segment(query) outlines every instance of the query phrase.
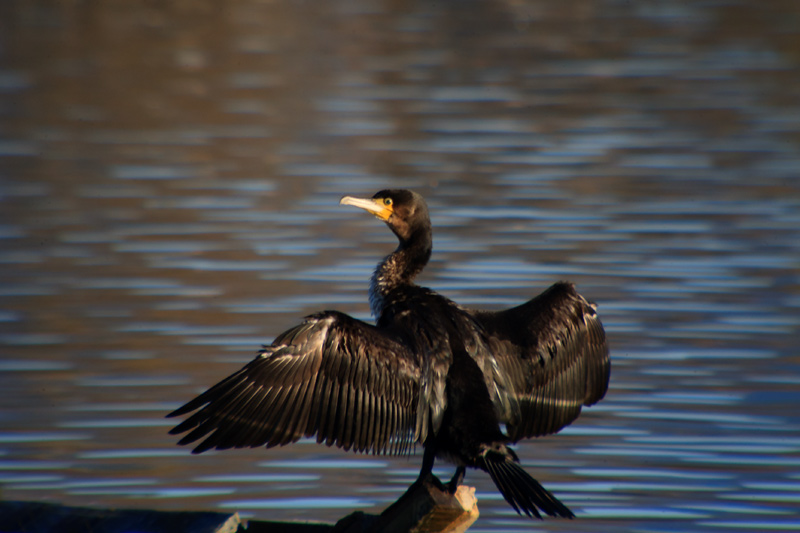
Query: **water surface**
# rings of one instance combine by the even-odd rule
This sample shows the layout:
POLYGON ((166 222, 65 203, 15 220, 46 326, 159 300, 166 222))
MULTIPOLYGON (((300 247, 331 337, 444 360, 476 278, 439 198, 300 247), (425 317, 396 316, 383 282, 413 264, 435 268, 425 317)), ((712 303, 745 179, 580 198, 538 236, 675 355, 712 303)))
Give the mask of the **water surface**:
POLYGON ((477 487, 481 517, 472 531, 796 531, 800 498, 800 362, 797 345, 800 317, 800 137, 798 7, 792 2, 461 2, 330 2, 310 10, 305 3, 244 1, 222 6, 210 1, 153 5, 6 1, 0 11, 0 195, 0 389, 0 476, 3 498, 110 507, 235 510, 256 518, 335 520, 357 508, 376 513, 396 499, 415 478, 422 458, 359 456, 303 441, 287 448, 191 455, 168 435, 165 414, 252 359, 258 347, 315 310, 334 308, 368 320, 366 285, 375 263, 394 246, 392 234, 369 216, 337 205, 342 194, 367 195, 387 186, 414 187, 428 198, 435 227, 435 256, 420 281, 465 305, 496 309, 520 303, 559 279, 570 279, 598 305, 612 346, 613 370, 608 397, 560 434, 518 446, 525 468, 576 512, 579 520, 536 523, 516 517, 483 473, 469 472, 465 481, 477 487))

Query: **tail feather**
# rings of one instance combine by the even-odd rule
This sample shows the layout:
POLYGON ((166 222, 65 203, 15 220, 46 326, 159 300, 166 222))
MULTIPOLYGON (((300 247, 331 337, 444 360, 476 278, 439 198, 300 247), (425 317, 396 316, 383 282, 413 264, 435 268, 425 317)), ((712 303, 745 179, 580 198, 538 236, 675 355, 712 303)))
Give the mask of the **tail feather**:
POLYGON ((552 494, 526 472, 521 466, 504 457, 496 459, 490 455, 481 458, 481 468, 488 472, 493 481, 505 499, 519 515, 524 512, 527 516, 541 518, 540 510, 548 515, 566 518, 574 518, 574 514, 552 494))

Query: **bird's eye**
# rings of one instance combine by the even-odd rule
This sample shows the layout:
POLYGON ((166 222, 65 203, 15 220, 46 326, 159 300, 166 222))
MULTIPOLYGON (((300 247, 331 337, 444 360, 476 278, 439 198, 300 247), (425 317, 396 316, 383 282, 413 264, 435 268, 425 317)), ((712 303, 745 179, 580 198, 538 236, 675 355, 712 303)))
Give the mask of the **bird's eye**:
POLYGON ((393 202, 391 198, 384 198, 383 201, 384 205, 387 206, 391 206, 393 202))

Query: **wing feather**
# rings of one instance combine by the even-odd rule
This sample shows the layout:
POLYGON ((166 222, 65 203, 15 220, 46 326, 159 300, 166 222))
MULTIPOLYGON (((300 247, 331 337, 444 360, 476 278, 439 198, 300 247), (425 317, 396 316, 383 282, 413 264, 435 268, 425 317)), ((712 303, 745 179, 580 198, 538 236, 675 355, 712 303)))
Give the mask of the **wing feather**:
POLYGON ((593 306, 577 293, 571 284, 562 282, 554 285, 542 294, 523 305, 499 312, 469 311, 483 330, 485 353, 478 354, 492 399, 512 441, 555 433, 576 419, 584 405, 592 405, 601 399, 607 391, 610 372, 607 343, 604 330, 593 306))
POLYGON ((408 439, 416 439, 415 427, 420 373, 417 360, 403 344, 384 331, 338 312, 327 312, 307 317, 302 324, 282 334, 255 359, 241 369, 167 416, 191 415, 171 430, 172 434, 186 433, 179 444, 198 443, 192 453, 236 447, 281 446, 298 440, 304 436, 316 436, 317 441, 357 451, 380 453, 406 451, 408 439))
POLYGON ((324 433, 322 430, 318 435, 318 443, 324 441, 327 446, 332 446, 336 440, 337 430, 337 418, 338 408, 340 404, 340 385, 338 380, 330 380, 331 383, 328 414, 323 422, 324 426, 324 433))

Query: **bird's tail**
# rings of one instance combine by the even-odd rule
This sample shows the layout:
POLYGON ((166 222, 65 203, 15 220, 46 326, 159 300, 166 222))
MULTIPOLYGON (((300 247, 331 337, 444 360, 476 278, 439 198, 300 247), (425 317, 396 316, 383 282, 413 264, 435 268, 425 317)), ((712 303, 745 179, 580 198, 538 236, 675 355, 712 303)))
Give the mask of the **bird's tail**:
POLYGON ((541 518, 540 510, 548 515, 574 519, 574 515, 569 509, 532 477, 515 461, 516 457, 511 450, 507 449, 508 454, 492 450, 485 453, 480 457, 478 466, 487 472, 507 502, 520 514, 524 512, 527 516, 541 518))

